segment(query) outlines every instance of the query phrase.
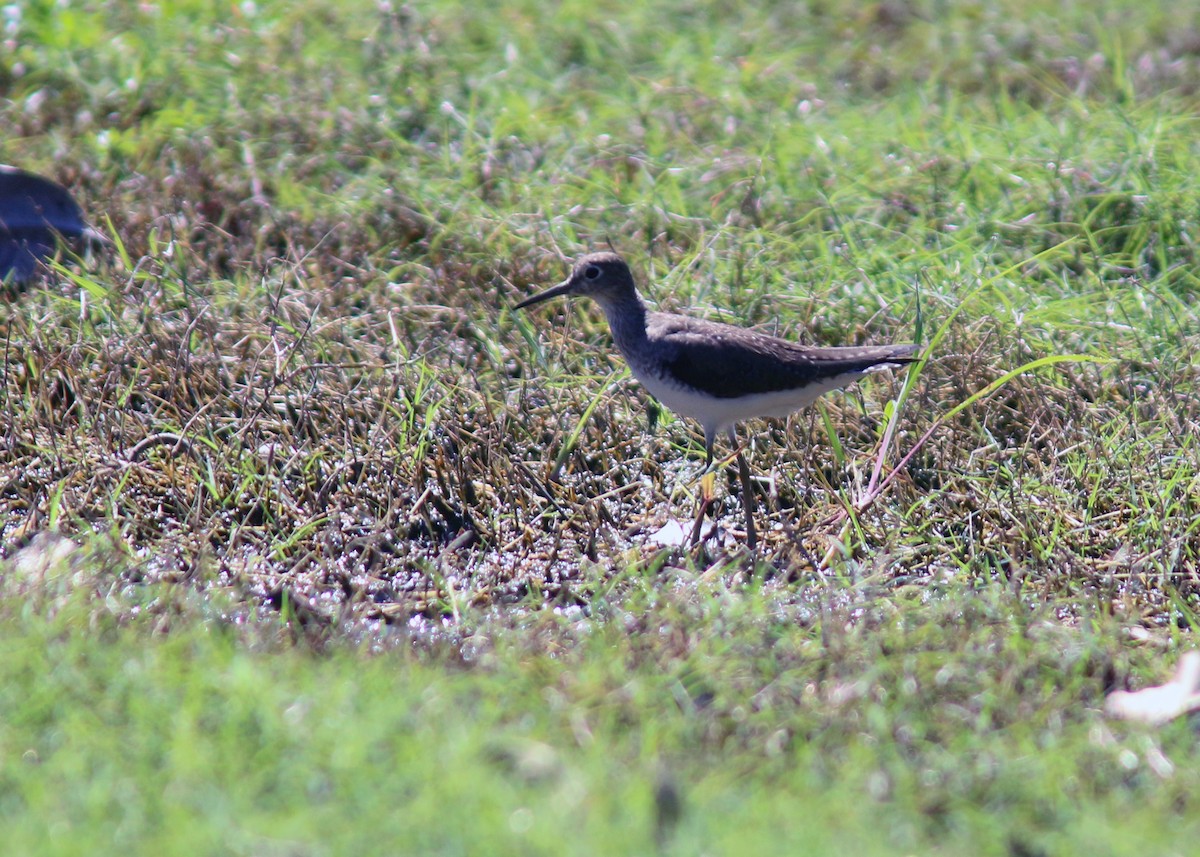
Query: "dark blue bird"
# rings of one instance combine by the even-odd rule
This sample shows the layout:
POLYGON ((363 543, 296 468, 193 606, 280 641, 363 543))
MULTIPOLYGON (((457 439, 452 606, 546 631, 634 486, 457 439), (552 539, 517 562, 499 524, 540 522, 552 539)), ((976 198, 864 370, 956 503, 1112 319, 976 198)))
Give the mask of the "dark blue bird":
POLYGON ((0 282, 24 283, 31 279, 44 259, 53 256, 62 240, 76 240, 93 234, 84 221, 81 209, 65 188, 45 178, 8 166, 0 166, 0 282))

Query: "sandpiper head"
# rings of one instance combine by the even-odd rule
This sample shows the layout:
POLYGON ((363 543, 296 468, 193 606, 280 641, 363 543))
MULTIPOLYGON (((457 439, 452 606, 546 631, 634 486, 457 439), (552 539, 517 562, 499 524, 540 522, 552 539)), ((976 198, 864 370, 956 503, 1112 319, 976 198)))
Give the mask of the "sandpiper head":
POLYGON ((515 305, 518 310, 558 296, 588 296, 602 303, 607 303, 637 293, 629 267, 618 254, 606 251, 587 254, 577 261, 569 278, 561 283, 515 305))

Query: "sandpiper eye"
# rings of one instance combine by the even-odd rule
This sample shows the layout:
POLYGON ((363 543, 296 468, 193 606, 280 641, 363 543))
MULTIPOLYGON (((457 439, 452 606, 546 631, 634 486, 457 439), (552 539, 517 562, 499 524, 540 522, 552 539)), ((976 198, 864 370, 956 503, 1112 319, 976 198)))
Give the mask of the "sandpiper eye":
POLYGON ((587 267, 584 272, 585 279, 594 280, 600 276, 601 272, 599 267, 593 265, 587 267))

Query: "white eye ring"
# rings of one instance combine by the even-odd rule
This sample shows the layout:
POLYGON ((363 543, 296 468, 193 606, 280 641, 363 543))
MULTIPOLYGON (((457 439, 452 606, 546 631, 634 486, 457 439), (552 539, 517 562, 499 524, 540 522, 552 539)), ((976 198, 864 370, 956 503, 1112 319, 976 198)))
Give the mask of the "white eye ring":
POLYGON ((593 265, 587 267, 584 272, 585 279, 594 280, 600 277, 601 271, 598 266, 593 265))

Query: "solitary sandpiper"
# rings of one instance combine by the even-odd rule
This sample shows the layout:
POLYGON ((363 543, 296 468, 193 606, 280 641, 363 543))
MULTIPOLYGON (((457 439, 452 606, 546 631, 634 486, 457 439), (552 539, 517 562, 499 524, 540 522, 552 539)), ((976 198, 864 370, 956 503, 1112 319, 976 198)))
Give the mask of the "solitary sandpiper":
MULTIPOLYGON (((871 371, 915 362, 917 346, 811 347, 734 326, 665 312, 647 312, 626 262, 614 252, 597 252, 580 257, 567 280, 516 305, 521 309, 558 296, 587 296, 597 301, 605 313, 616 345, 635 376, 656 399, 678 414, 698 420, 705 432, 706 468, 712 465, 714 441, 718 432, 725 431, 736 450, 735 423, 754 417, 783 417, 814 402, 821 394, 847 385, 871 371)), ((751 480, 743 454, 737 451, 749 548, 756 547, 751 480)), ((697 535, 704 512, 703 505, 693 535, 697 535)))

